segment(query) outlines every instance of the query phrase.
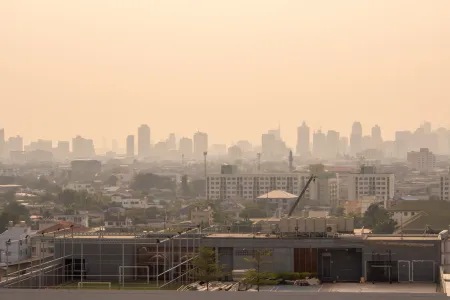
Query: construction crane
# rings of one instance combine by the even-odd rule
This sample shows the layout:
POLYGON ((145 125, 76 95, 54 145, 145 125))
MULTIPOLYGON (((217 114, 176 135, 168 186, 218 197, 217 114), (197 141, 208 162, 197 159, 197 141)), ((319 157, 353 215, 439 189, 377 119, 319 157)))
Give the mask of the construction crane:
POLYGON ((291 217, 294 211, 298 205, 300 201, 301 201, 309 186, 312 181, 315 181, 316 177, 315 175, 311 175, 303 189, 298 197, 290 209, 289 213, 288 213, 287 217, 291 217))

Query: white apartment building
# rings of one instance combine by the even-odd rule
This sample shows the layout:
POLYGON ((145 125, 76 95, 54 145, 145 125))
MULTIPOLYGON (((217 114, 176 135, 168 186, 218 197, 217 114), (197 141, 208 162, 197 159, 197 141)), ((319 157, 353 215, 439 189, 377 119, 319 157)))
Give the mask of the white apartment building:
POLYGON ((415 151, 409 152, 407 154, 407 160, 412 169, 414 169, 420 171, 430 171, 436 168, 436 156, 427 148, 421 148, 419 152, 415 151))
POLYGON ((128 209, 144 209, 149 207, 147 200, 148 199, 139 199, 123 198, 122 196, 118 195, 114 195, 111 197, 111 201, 116 203, 121 204, 122 207, 128 209))
POLYGON ((450 172, 449 174, 441 176, 440 181, 440 186, 439 184, 440 190, 440 198, 441 200, 450 201, 449 191, 450 183, 450 172))
POLYGON ((348 181, 348 201, 358 201, 364 197, 371 196, 375 196, 379 200, 389 200, 393 198, 395 190, 394 187, 394 182, 395 178, 394 174, 388 173, 376 173, 375 167, 371 166, 362 166, 360 173, 350 173, 348 181))
POLYGON ((91 183, 86 183, 70 182, 72 183, 68 183, 65 187, 64 185, 64 190, 73 190, 77 192, 85 191, 90 194, 94 194, 95 192, 95 190, 91 183))
POLYGON ((81 225, 85 227, 89 227, 89 215, 85 214, 80 214, 76 215, 55 215, 54 218, 55 221, 59 221, 72 222, 70 223, 81 225))
MULTIPOLYGON (((253 200, 266 193, 276 190, 284 191, 298 196, 311 175, 306 173, 271 173, 249 174, 212 174, 207 177, 207 195, 210 200, 239 199, 253 200)), ((320 177, 311 183, 305 195, 305 199, 320 201, 320 204, 330 205, 338 200, 339 193, 338 188, 338 180, 335 178, 322 178, 320 177)))
POLYGON ((17 262, 31 257, 32 252, 31 241, 31 237, 34 233, 25 223, 21 223, 13 226, 11 221, 7 229, 7 230, 0 234, 0 265, 5 264, 12 264, 17 262))

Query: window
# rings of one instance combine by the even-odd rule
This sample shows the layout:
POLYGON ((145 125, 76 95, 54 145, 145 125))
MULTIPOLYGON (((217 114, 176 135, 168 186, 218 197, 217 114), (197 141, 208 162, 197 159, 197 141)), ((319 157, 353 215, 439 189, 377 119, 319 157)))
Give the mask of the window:
POLYGON ((408 216, 408 212, 404 212, 404 216, 408 216))

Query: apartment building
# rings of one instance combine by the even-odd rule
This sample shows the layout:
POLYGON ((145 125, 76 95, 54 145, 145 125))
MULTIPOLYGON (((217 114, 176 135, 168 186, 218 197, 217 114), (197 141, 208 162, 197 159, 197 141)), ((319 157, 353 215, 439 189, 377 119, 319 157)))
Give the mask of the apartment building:
POLYGON ((436 168, 436 156, 427 148, 421 148, 419 152, 416 151, 408 152, 407 156, 407 160, 411 168, 415 170, 422 171, 430 171, 436 168))
POLYGON ((389 200, 393 198, 395 190, 394 189, 394 182, 395 178, 394 174, 390 173, 377 173, 375 166, 362 166, 360 172, 356 173, 350 173, 348 179, 348 201, 358 201, 362 198, 368 196, 375 196, 379 200, 389 200))
MULTIPOLYGON (((210 200, 240 199, 253 200, 266 193, 276 190, 284 191, 298 196, 311 175, 306 173, 270 173, 248 174, 212 174, 207 177, 207 193, 210 200)), ((320 177, 311 183, 305 194, 305 200, 317 201, 317 205, 330 205, 337 202, 339 195, 338 186, 338 182, 336 178, 320 177)))
POLYGON ((441 200, 450 201, 449 191, 450 183, 450 171, 449 174, 443 175, 441 176, 440 181, 439 187, 440 191, 440 198, 441 200))
POLYGON ((94 194, 95 192, 95 190, 91 183, 70 182, 69 182, 66 186, 64 186, 63 190, 73 190, 77 192, 81 192, 84 191, 90 194, 94 194))

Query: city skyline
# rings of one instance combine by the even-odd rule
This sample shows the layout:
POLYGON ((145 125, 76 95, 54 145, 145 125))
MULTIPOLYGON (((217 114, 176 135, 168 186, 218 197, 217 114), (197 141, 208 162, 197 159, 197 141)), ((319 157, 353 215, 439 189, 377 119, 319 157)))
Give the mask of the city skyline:
POLYGON ((450 45, 438 37, 450 36, 450 5, 448 1, 437 0, 431 5, 418 1, 329 1, 325 3, 301 1, 227 1, 221 4, 200 0, 194 6, 185 1, 139 2, 131 3, 120 1, 90 1, 88 7, 81 1, 71 2, 46 0, 37 2, 3 1, 0 5, 0 38, 3 42, 0 51, 0 126, 8 129, 8 135, 21 135, 30 140, 43 139, 67 140, 79 134, 99 141, 103 138, 123 138, 135 131, 136 125, 147 123, 153 130, 153 141, 158 142, 174 131, 178 136, 190 136, 198 130, 208 132, 212 143, 245 139, 255 142, 259 140, 261 132, 281 125, 284 139, 295 148, 296 128, 303 119, 312 128, 333 129, 348 137, 352 121, 356 119, 363 123, 364 131, 379 123, 386 139, 393 139, 395 130, 412 129, 422 120, 430 120, 437 126, 448 126, 450 87, 444 83, 450 72, 450 45))
POLYGON ((19 135, 9 137, 6 129, 0 127, 0 143, 12 143, 12 150, 23 149, 47 149, 50 141, 54 147, 59 147, 61 143, 69 143, 72 149, 76 140, 80 139, 84 140, 97 150, 103 151, 122 152, 130 157, 135 155, 141 157, 149 156, 150 151, 154 153, 155 147, 163 151, 175 150, 186 151, 199 157, 203 152, 222 145, 229 147, 235 146, 242 142, 250 143, 253 148, 261 147, 264 152, 264 143, 273 147, 272 143, 278 140, 282 143, 280 151, 292 150, 295 154, 318 153, 322 156, 329 157, 334 151, 346 153, 347 149, 352 156, 367 148, 380 149, 383 142, 398 142, 409 138, 413 138, 413 134, 421 130, 427 134, 437 133, 442 136, 442 129, 449 140, 450 148, 450 129, 444 128, 434 128, 430 122, 424 122, 412 130, 396 130, 394 139, 390 140, 385 138, 381 127, 376 124, 365 130, 363 125, 358 121, 353 122, 350 135, 346 136, 335 130, 331 129, 326 130, 311 128, 304 120, 297 128, 297 136, 294 145, 286 143, 280 126, 276 129, 270 129, 265 133, 261 132, 259 141, 253 142, 249 139, 236 140, 230 143, 222 142, 209 142, 212 136, 207 132, 196 131, 189 136, 179 136, 172 132, 168 134, 165 138, 155 142, 151 137, 154 131, 148 124, 142 124, 132 133, 123 138, 114 137, 108 141, 104 136, 100 142, 86 136, 78 135, 67 140, 44 139, 28 140, 24 137, 19 135), (196 151, 196 138, 201 149, 196 151), (162 149, 162 143, 167 144, 162 149), (192 149, 187 151, 186 147, 192 149))

